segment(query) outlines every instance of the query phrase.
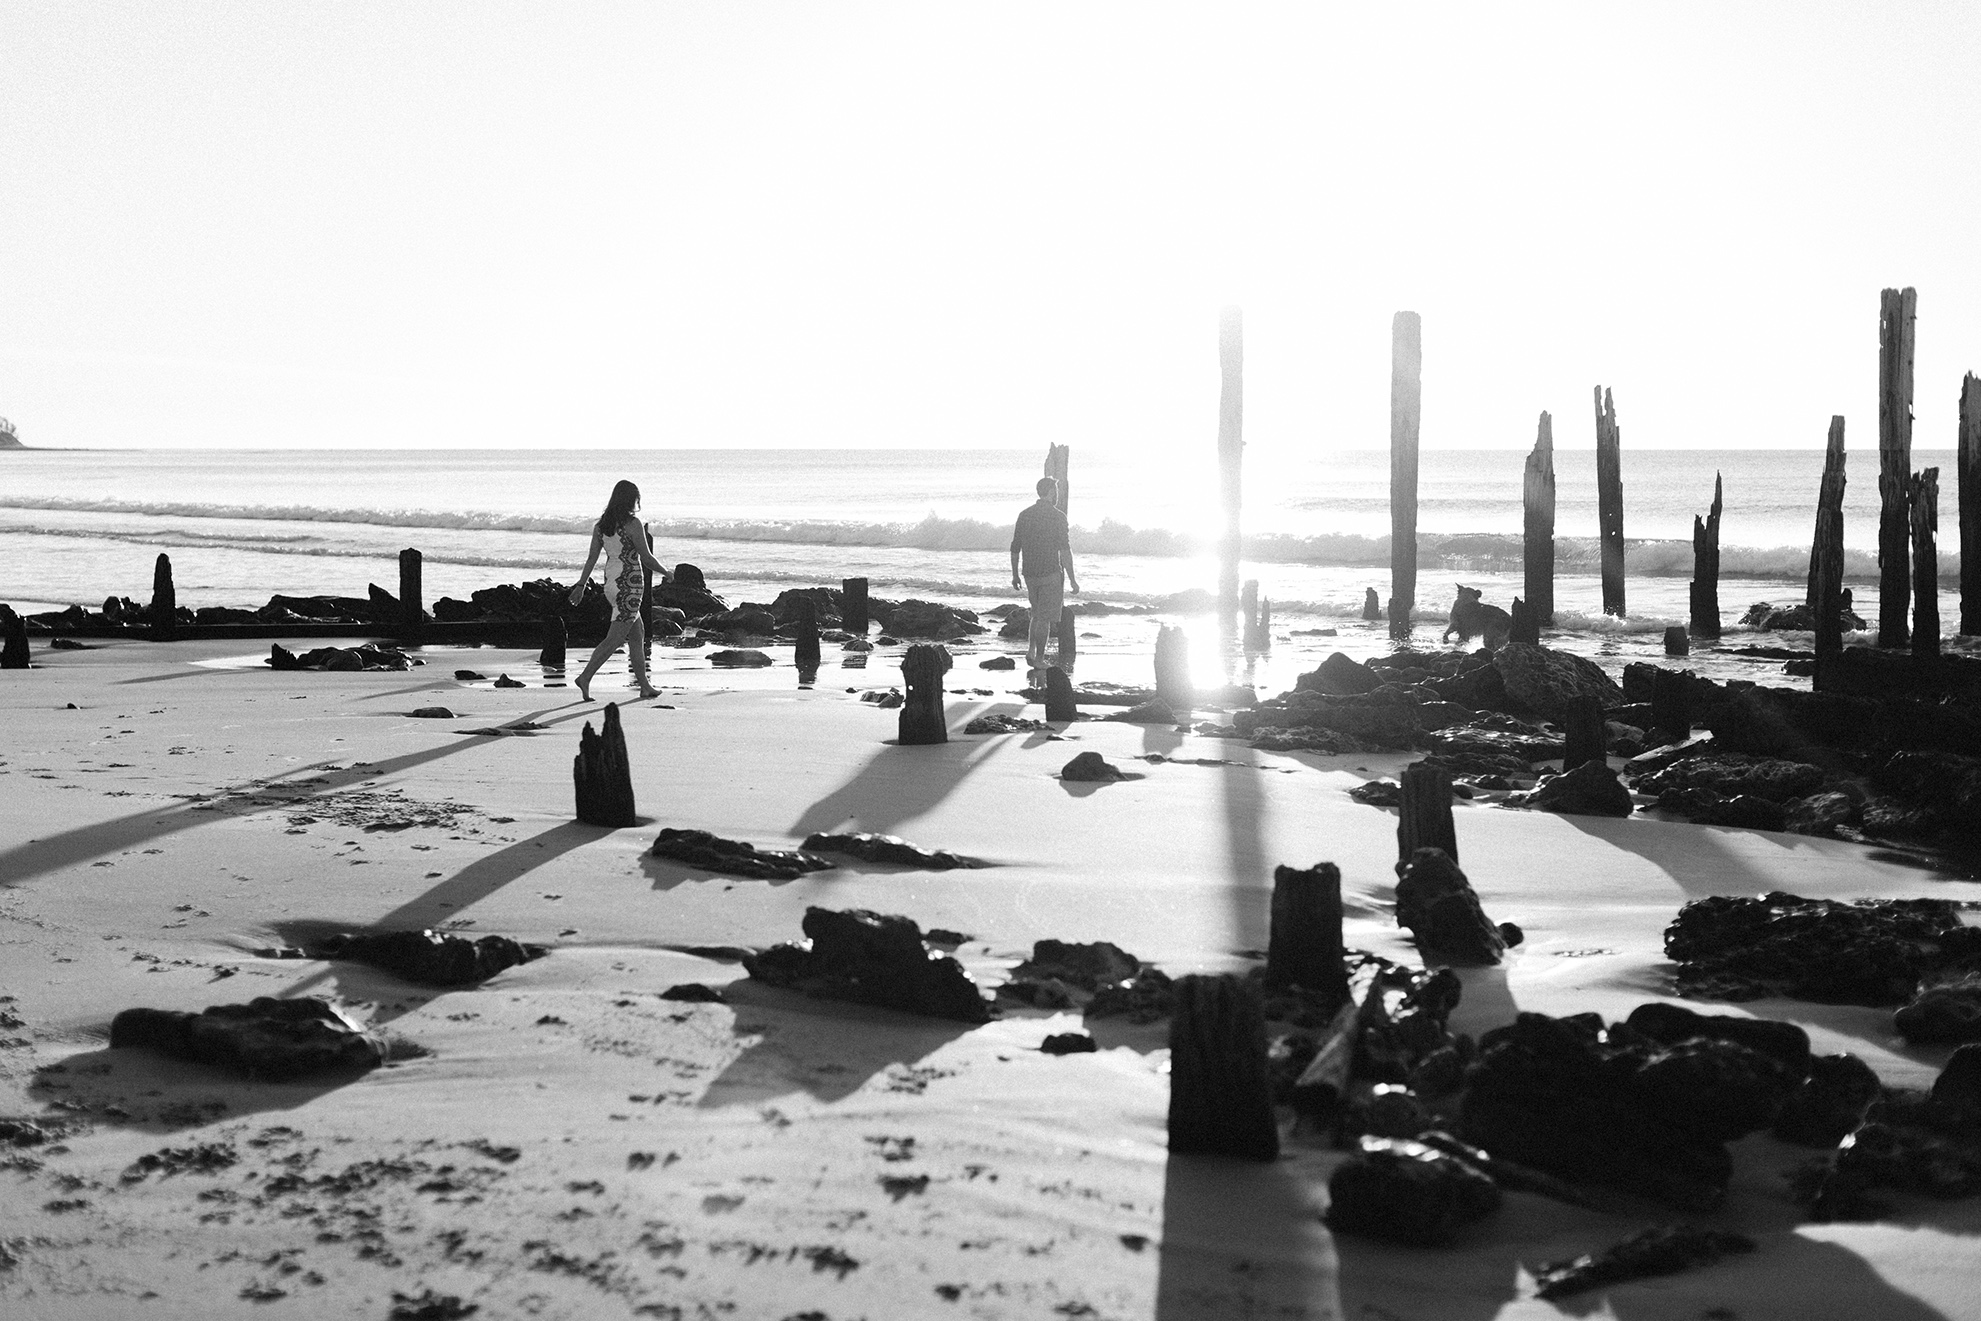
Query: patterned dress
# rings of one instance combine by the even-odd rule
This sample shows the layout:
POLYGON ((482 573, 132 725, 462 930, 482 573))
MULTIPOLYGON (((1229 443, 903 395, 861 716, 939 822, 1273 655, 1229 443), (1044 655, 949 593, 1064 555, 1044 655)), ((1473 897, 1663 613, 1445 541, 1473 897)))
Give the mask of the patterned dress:
POLYGON ((646 581, 639 544, 625 534, 625 524, 621 528, 603 536, 601 551, 607 596, 614 602, 614 622, 621 622, 639 617, 646 581))

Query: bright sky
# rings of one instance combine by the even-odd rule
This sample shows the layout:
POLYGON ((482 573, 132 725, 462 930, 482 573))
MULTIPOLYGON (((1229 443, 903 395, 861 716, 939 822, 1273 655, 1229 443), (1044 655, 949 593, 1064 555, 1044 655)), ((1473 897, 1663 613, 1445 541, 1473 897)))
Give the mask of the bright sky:
POLYGON ((594 3, 9 0, 0 10, 0 411, 37 445, 1116 446, 1163 456, 1215 444, 1218 307, 1246 312, 1246 440, 1279 451, 1386 446, 1390 315, 1406 307, 1424 316, 1425 446, 1526 447, 1545 408, 1563 448, 1592 445, 1591 386, 1613 388, 1625 446, 1821 446, 1830 413, 1846 413, 1852 450, 1875 448, 1877 295, 1888 284, 1919 288, 1916 447, 1951 448, 1961 373, 1981 367, 1981 6, 1969 3, 1309 4, 594 3))

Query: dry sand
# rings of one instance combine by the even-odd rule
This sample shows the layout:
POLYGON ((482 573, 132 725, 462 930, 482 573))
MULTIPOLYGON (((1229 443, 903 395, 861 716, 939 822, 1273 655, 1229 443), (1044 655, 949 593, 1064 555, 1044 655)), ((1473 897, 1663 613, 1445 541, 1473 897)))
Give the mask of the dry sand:
MULTIPOLYGON (((899 682, 887 660, 795 692, 790 669, 730 677, 689 656, 656 671, 664 697, 623 711, 644 827, 610 831, 573 822, 570 763, 587 707, 570 690, 469 688, 450 679, 455 663, 536 674, 523 653, 470 652, 406 674, 273 673, 226 663, 248 644, 184 644, 46 652, 0 686, 0 1008, 0 1111, 71 1124, 57 1144, 0 1149, 0 1314, 21 1318, 448 1315, 448 1295, 490 1317, 1173 1318, 1951 1318, 1980 1316, 1981 1204, 1912 1205, 1886 1224, 1803 1226, 1781 1176, 1810 1153, 1748 1138, 1727 1210, 1702 1222, 1754 1234, 1761 1250, 1696 1272, 1553 1304, 1533 1299, 1531 1269, 1672 1217, 1626 1200, 1598 1215, 1521 1194, 1456 1251, 1407 1250, 1330 1237, 1317 1218, 1337 1153, 1297 1138, 1272 1166, 1166 1157, 1163 1029, 1095 1022, 1099 1054, 1045 1057, 1042 1037, 1082 1026, 1074 1015, 1010 1014, 980 1029, 808 999, 749 983, 733 960, 680 951, 794 940, 806 905, 871 908, 970 933, 958 956, 989 986, 1040 937, 1113 941, 1172 972, 1241 969, 1263 944, 1272 866, 1334 860, 1344 871, 1349 944, 1415 962, 1391 917, 1395 818, 1343 792, 1403 758, 1259 753, 1238 743, 1119 723, 892 747, 895 718, 843 690, 899 682), (293 993, 330 996, 418 1054, 338 1085, 259 1085, 105 1044, 109 1018, 131 1005, 186 1009, 293 993), (319 926, 444 926, 552 945, 551 955, 468 991, 424 992, 358 966, 255 957, 319 926), (644 856, 660 824, 790 846, 812 830, 852 825, 995 861, 989 870, 936 873, 854 862, 783 885, 726 878, 644 856), (1148 752, 1221 764, 1134 763, 1145 778, 1104 786, 1062 784, 1053 773, 1083 749, 1122 763, 1148 752), (662 1001, 660 991, 690 980, 728 988, 726 1005, 662 1001), (463 732, 526 720, 541 730, 501 737, 463 732), (448 722, 406 715, 436 703, 463 714, 448 722)), ((1470 972, 1455 1026, 1477 1032, 1523 1009, 1616 1016, 1668 992, 1660 931, 1684 900, 1713 893, 1981 897, 1981 888, 1848 843, 1659 822, 1576 819, 1465 804, 1457 822, 1464 864, 1492 916, 1528 933, 1503 968, 1470 972)), ((1767 1001, 1724 1010, 1803 1022, 1820 1051, 1854 1050, 1889 1082, 1928 1083, 1946 1052, 1905 1048, 1882 1011, 1767 1001)), ((1003 695, 950 699, 951 722, 1021 704, 1003 695)), ((951 682, 1007 687, 963 663, 951 682)))

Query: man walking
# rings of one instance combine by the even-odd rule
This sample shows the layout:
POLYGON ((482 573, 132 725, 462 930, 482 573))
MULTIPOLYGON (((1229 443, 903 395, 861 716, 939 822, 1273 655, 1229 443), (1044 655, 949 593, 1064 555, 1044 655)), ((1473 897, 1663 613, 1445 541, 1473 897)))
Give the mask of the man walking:
POLYGON ((1044 669, 1052 627, 1061 619, 1065 585, 1077 594, 1080 590, 1072 561, 1066 515, 1056 505, 1057 483, 1053 477, 1041 477, 1036 486, 1038 501, 1018 514, 1010 549, 1013 588, 1026 591, 1029 603, 1028 665, 1033 669, 1044 669))

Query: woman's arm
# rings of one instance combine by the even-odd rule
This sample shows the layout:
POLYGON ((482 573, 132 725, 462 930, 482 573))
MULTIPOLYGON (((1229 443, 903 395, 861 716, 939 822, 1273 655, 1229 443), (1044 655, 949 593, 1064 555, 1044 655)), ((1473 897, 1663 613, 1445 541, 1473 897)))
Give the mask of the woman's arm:
POLYGON ((590 575, 598 559, 602 546, 602 534, 594 527, 590 543, 589 552, 576 584, 572 588, 569 599, 575 605, 582 602, 590 575))
POLYGON ((640 535, 635 543, 639 548, 642 559, 649 572, 658 575, 661 582, 666 583, 672 580, 672 573, 652 555, 644 525, 635 523, 640 530, 640 535))

